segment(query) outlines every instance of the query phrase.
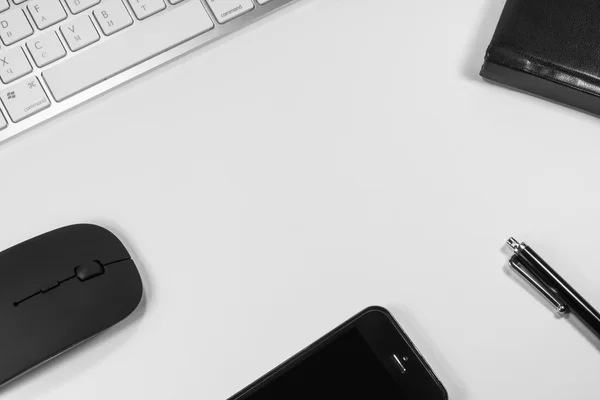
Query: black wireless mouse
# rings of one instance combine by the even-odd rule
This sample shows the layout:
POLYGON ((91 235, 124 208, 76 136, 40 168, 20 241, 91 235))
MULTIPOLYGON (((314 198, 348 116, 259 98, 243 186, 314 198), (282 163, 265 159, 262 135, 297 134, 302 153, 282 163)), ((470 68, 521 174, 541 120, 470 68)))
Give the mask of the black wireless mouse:
POLYGON ((107 230, 96 225, 82 224, 65 227, 39 236, 22 243, 0 253, 0 386, 119 322, 133 312, 140 302, 143 290, 141 278, 135 264, 124 246, 117 237, 107 230))

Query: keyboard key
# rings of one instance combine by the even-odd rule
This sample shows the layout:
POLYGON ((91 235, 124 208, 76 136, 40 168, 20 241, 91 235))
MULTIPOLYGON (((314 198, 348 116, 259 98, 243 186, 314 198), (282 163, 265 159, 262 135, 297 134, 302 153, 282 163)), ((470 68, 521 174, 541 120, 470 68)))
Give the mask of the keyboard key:
POLYGON ((252 0, 207 0, 208 3, 218 21, 218 22, 222 24, 235 18, 255 8, 252 0))
POLYGON ((17 45, 17 47, 4 51, 0 52, 0 79, 6 84, 26 75, 32 71, 32 67, 29 62, 21 47, 17 45))
POLYGON ((108 36, 132 24, 133 21, 121 0, 107 0, 95 9, 93 13, 104 34, 108 36))
POLYGON ((174 5, 175 4, 177 4, 181 2, 182 1, 184 0, 169 0, 170 3, 174 5))
POLYGON ((0 92, 0 98, 13 122, 18 122, 50 106, 50 102, 36 76, 16 84, 0 92))
POLYGON ((73 14, 76 14, 85 10, 91 7, 100 3, 100 0, 65 0, 70 10, 73 14))
POLYGON ((1 12, 5 11, 9 9, 10 5, 8 1, 9 0, 0 0, 0 12, 1 12))
POLYGON ((168 13, 161 13, 141 24, 137 24, 119 35, 119 40, 108 40, 97 45, 78 55, 49 68, 43 72, 43 76, 52 94, 57 101, 63 101, 71 96, 126 70, 146 60, 205 32, 210 30, 215 26, 199 0, 189 0, 176 7, 172 8, 168 13), (179 28, 165 31, 165 26, 179 28))
POLYGON ((0 130, 1 130, 7 127, 8 124, 1 111, 0 114, 0 130))
POLYGON ((59 0, 36 0, 28 4, 27 7, 38 29, 44 29, 62 20, 66 19, 67 15, 59 0))
POLYGON ((76 51, 89 45, 99 40, 100 36, 89 17, 84 15, 74 19, 65 24, 60 27, 60 30, 68 45, 72 51, 76 51))
POLYGON ((34 60, 35 64, 39 67, 45 66, 65 56, 66 52, 55 31, 51 31, 39 36, 38 36, 33 40, 27 42, 27 47, 34 60))
POLYGON ((131 7, 136 17, 141 20, 146 18, 160 11, 165 10, 166 6, 163 0, 128 0, 131 7))
POLYGON ((24 38, 33 34, 33 30, 24 13, 21 9, 16 9, 0 15, 0 38, 5 45, 10 45, 24 38))
POLYGON ((14 4, 18 5, 26 1, 27 0, 13 0, 14 4))
POLYGON ((270 1, 272 0, 257 0, 260 5, 263 5, 269 2, 270 1))

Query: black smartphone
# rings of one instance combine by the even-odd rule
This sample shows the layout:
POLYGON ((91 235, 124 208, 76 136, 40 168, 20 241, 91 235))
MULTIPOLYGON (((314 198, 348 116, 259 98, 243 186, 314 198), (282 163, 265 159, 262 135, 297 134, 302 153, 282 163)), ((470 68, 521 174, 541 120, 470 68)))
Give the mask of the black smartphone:
POLYGON ((352 318, 275 369, 229 399, 230 400, 292 400, 296 399, 309 400, 361 399, 374 400, 447 400, 447 392, 419 352, 388 311, 380 307, 370 307, 352 318))

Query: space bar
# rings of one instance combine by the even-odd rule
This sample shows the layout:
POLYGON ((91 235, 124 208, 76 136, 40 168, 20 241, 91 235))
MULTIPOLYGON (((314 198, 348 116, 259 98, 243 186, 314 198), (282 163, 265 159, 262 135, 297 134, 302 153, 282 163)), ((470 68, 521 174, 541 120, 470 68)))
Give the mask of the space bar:
POLYGON ((154 16, 145 21, 138 23, 112 38, 78 54, 53 67, 46 70, 42 74, 53 96, 58 103, 86 89, 139 64, 181 43, 207 31, 214 27, 213 23, 199 0, 187 0, 182 4, 169 9, 165 12, 154 16))

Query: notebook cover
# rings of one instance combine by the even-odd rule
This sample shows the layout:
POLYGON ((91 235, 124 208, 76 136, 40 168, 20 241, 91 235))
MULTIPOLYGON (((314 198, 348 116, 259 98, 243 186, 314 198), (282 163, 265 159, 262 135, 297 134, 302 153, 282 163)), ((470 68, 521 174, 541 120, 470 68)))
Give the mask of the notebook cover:
POLYGON ((600 0, 507 0, 506 4, 494 35, 486 53, 481 76, 492 81, 505 85, 598 115, 600 115, 600 0))

